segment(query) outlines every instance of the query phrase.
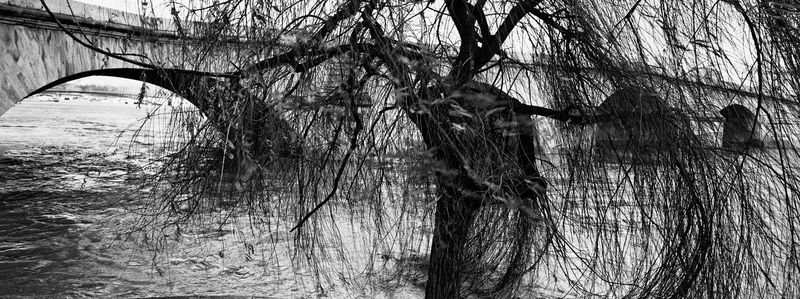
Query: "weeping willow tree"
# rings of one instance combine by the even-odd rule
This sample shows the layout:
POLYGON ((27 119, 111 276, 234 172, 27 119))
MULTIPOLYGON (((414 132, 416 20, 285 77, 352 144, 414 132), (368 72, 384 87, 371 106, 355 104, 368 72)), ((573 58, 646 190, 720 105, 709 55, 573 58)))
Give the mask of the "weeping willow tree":
POLYGON ((360 274, 381 271, 406 275, 374 276, 389 280, 418 275, 427 298, 547 296, 660 297, 798 297, 797 218, 797 89, 800 85, 798 3, 787 1, 459 1, 301 1, 230 0, 171 4, 176 28, 189 41, 184 48, 191 65, 220 67, 228 71, 182 82, 175 89, 198 104, 201 115, 191 118, 191 138, 153 174, 153 214, 167 220, 153 223, 177 227, 204 217, 203 207, 223 204, 227 210, 248 214, 261 229, 291 234, 298 267, 311 267, 321 282, 333 284, 337 277, 354 289, 377 280, 353 280, 360 274), (353 257, 347 240, 356 240, 366 248, 361 258, 353 257), (335 258, 345 259, 347 267, 326 267, 335 258))

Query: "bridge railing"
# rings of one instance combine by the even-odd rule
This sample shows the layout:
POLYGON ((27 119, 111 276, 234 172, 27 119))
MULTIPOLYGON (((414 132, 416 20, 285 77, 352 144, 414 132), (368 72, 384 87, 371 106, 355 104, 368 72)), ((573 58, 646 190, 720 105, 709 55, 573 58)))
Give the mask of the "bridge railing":
MULTIPOLYGON (((40 0, 0 0, 0 23, 4 23, 38 28, 59 29, 61 25, 74 32, 78 32, 82 30, 92 30, 92 34, 107 34, 138 38, 186 39, 203 38, 208 37, 209 30, 214 30, 218 24, 199 21, 183 20, 177 20, 167 18, 149 17, 136 13, 128 12, 74 1, 52 0, 45 1, 48 7, 44 6, 40 0)), ((236 32, 215 32, 214 36, 219 39, 245 41, 246 37, 236 32)))

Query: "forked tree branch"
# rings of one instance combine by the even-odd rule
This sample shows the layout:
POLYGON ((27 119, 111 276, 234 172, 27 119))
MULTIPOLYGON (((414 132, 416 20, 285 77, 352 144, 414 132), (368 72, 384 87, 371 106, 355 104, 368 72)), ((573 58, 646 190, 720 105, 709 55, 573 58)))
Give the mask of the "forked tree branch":
MULTIPOLYGON (((298 71, 301 71, 317 65, 310 65, 306 66, 298 62, 298 58, 304 54, 303 51, 307 50, 308 46, 298 45, 291 50, 282 54, 277 55, 255 63, 235 73, 241 75, 246 73, 258 71, 281 65, 289 64, 298 71)), ((343 20, 351 17, 357 13, 358 9, 361 5, 361 0, 351 0, 339 7, 336 13, 324 21, 323 25, 309 40, 310 47, 317 48, 321 41, 331 33, 339 24, 343 20)))
POLYGON ((359 43, 357 44, 347 44, 326 48, 307 49, 295 48, 287 52, 280 54, 271 57, 253 64, 242 69, 235 74, 240 75, 246 73, 255 72, 280 66, 288 65, 295 69, 295 71, 300 72, 313 68, 330 58, 351 52, 370 53, 376 53, 378 49, 376 45, 369 43, 359 43))
MULTIPOLYGON (((494 35, 487 34, 489 32, 483 32, 485 43, 480 50, 473 67, 474 72, 478 70, 491 60, 492 57, 500 52, 500 48, 513 30, 525 16, 536 11, 536 8, 543 0, 526 0, 516 4, 511 10, 503 21, 498 27, 494 35)), ((480 8, 481 12, 478 16, 478 22, 485 22, 485 16, 480 8), (482 16, 484 19, 480 20, 482 16)), ((483 29, 483 25, 481 24, 481 31, 489 31, 483 29)))
POLYGON ((459 52, 453 64, 449 77, 455 81, 453 86, 459 86, 469 80, 470 80, 474 72, 475 59, 478 53, 476 34, 474 26, 476 19, 472 12, 471 5, 468 4, 466 0, 446 0, 445 5, 459 34, 460 40, 459 52))
POLYGON ((479 1, 479 3, 475 5, 470 5, 471 10, 481 31, 480 36, 480 40, 484 45, 488 43, 488 41, 491 36, 491 34, 485 14, 482 9, 482 5, 479 1))
POLYGON ((498 28, 491 43, 492 46, 498 47, 504 43, 512 31, 525 16, 536 10, 535 7, 539 5, 543 0, 525 0, 514 6, 498 28))
POLYGON ((310 39, 313 44, 317 44, 323 40, 326 37, 337 27, 342 20, 349 18, 355 15, 361 5, 361 0, 352 0, 339 7, 336 13, 325 21, 323 25, 310 39))

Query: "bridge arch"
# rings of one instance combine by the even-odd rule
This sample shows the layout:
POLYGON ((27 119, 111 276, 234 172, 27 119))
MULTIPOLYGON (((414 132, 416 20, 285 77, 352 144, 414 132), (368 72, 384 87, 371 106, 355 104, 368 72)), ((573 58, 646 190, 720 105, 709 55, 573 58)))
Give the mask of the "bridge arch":
POLYGON ((599 110, 603 114, 612 116, 610 120, 597 124, 594 134, 594 147, 602 161, 644 164, 661 163, 666 161, 660 161, 664 154, 677 149, 675 144, 681 135, 691 131, 689 123, 680 113, 670 108, 664 100, 654 92, 640 87, 626 87, 613 93, 599 106, 599 110))
MULTIPOLYGON (((52 82, 58 81, 64 78, 78 78, 83 73, 116 68, 131 68, 135 65, 108 56, 81 45, 62 31, 33 28, 0 23, 0 66, 2 70, 0 77, 0 116, 20 100, 52 82)), ((172 51, 167 45, 150 44, 115 38, 97 39, 96 46, 113 49, 126 49, 139 48, 148 49, 142 54, 153 58, 154 62, 160 65, 174 65, 170 63, 161 63, 160 58, 172 51)), ((111 76, 121 76, 121 74, 111 76)))
POLYGON ((722 142, 722 148, 739 151, 749 148, 762 148, 764 144, 760 126, 754 113, 745 106, 738 104, 732 104, 720 110, 720 114, 725 118, 723 127, 722 142))
MULTIPOLYGON (((257 160, 269 160, 273 156, 296 156, 301 150, 297 142, 297 135, 292 126, 275 110, 260 104, 259 100, 244 101, 257 117, 253 119, 233 119, 224 116, 224 111, 230 104, 208 92, 215 89, 224 90, 231 87, 224 77, 210 75, 206 73, 173 69, 108 68, 104 69, 86 71, 70 75, 57 79, 31 91, 25 98, 40 93, 58 85, 75 80, 92 76, 103 76, 130 79, 152 84, 170 91, 183 98, 196 107, 207 119, 214 126, 234 135, 229 138, 245 138, 254 147, 248 150, 258 156, 257 160), (240 130, 230 128, 240 127, 240 130)), ((246 92, 244 96, 254 97, 246 92)), ((241 94, 228 92, 227 94, 241 94)), ((230 101, 237 103, 241 101, 230 101)))
POLYGON ((152 84, 170 91, 186 99, 201 110, 208 109, 209 104, 194 92, 197 88, 207 85, 219 83, 220 79, 215 77, 209 76, 203 73, 172 69, 148 69, 126 68, 111 68, 86 71, 66 76, 55 80, 33 90, 20 100, 47 90, 54 87, 71 81, 93 76, 101 76, 121 78, 134 80, 152 84))
MULTIPOLYGON (((228 57, 237 55, 235 49, 225 53, 211 52, 202 61, 185 59, 186 47, 190 47, 172 26, 163 25, 160 19, 143 18, 139 15, 77 2, 68 4, 49 0, 47 12, 40 0, 19 0, 0 3, 0 116, 22 99, 52 82, 84 73, 109 69, 123 69, 157 67, 192 70, 224 71, 225 63, 217 57, 223 56, 228 57)), ((117 73, 110 76, 131 77, 117 73)))

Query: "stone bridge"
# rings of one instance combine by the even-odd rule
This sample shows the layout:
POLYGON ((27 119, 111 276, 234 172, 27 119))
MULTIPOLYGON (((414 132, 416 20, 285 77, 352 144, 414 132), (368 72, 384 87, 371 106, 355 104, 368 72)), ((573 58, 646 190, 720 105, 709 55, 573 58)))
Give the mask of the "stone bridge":
MULTIPOLYGON (((238 101, 250 106, 234 109, 221 97, 197 94, 218 85, 239 54, 255 42, 221 36, 214 43, 231 43, 230 47, 217 47, 224 50, 208 50, 194 38, 209 24, 199 22, 184 24, 178 29, 172 20, 145 17, 135 14, 73 1, 47 0, 44 5, 40 0, 0 0, 0 116, 25 97, 62 83, 88 76, 97 75, 134 79, 161 86, 185 98, 199 108, 214 126, 228 128, 235 127, 240 129, 228 129, 229 138, 242 138, 252 145, 251 151, 259 153, 267 159, 274 154, 281 156, 292 155, 297 151, 294 131, 280 114, 258 101, 238 101), (225 110, 251 111, 255 117, 237 119, 226 116, 225 110), (192 53, 207 53, 200 62, 196 56, 186 57, 192 53)), ((242 94, 252 97, 248 92, 228 94, 242 94)))
POLYGON ((198 64, 196 58, 186 59, 187 47, 197 47, 191 38, 181 37, 171 20, 141 17, 140 15, 72 1, 46 1, 48 12, 39 0, 0 0, 0 106, 0 116, 20 100, 34 93, 64 82, 91 75, 105 75, 140 80, 162 86, 182 95, 173 83, 182 80, 164 80, 180 78, 196 80, 208 72, 224 72, 223 65, 215 65, 214 61, 220 61, 212 54, 205 62, 198 64), (156 77, 156 70, 146 66, 155 66, 168 69, 183 70, 180 75, 166 72, 162 68, 156 77))
MULTIPOLYGON (((139 80, 155 84, 173 91, 187 99, 202 110, 213 103, 202 103, 192 96, 190 89, 182 87, 201 83, 209 84, 209 72, 225 72, 230 65, 226 62, 236 58, 236 53, 211 53, 205 60, 198 63, 197 58, 184 56, 203 51, 193 48, 201 45, 192 39, 192 30, 204 24, 195 22, 179 32, 172 20, 143 17, 139 15, 72 1, 46 0, 48 12, 40 0, 0 0, 0 116, 16 103, 27 96, 61 83, 91 75, 105 75, 139 80), (223 56, 227 59, 217 59, 223 56)), ((664 77, 667 86, 674 86, 673 91, 660 91, 675 94, 675 90, 687 89, 694 90, 687 98, 704 99, 714 93, 719 100, 695 102, 691 104, 708 106, 708 114, 693 116, 702 122, 722 123, 720 110, 736 103, 737 110, 752 110, 756 107, 752 102, 759 97, 751 93, 719 85, 699 85, 694 82, 670 82, 677 80, 664 77)), ((747 125, 753 121, 747 120, 745 125, 725 124, 725 128, 752 127, 747 125)), ((248 46, 246 42, 236 41, 237 45, 228 48, 234 49, 248 46)), ((641 97, 621 96, 623 100, 641 99, 641 97)), ((738 136, 732 132, 717 135, 738 136)), ((284 128, 289 126, 278 119, 284 128)), ((746 116, 750 116, 751 111, 744 111, 746 116)))

